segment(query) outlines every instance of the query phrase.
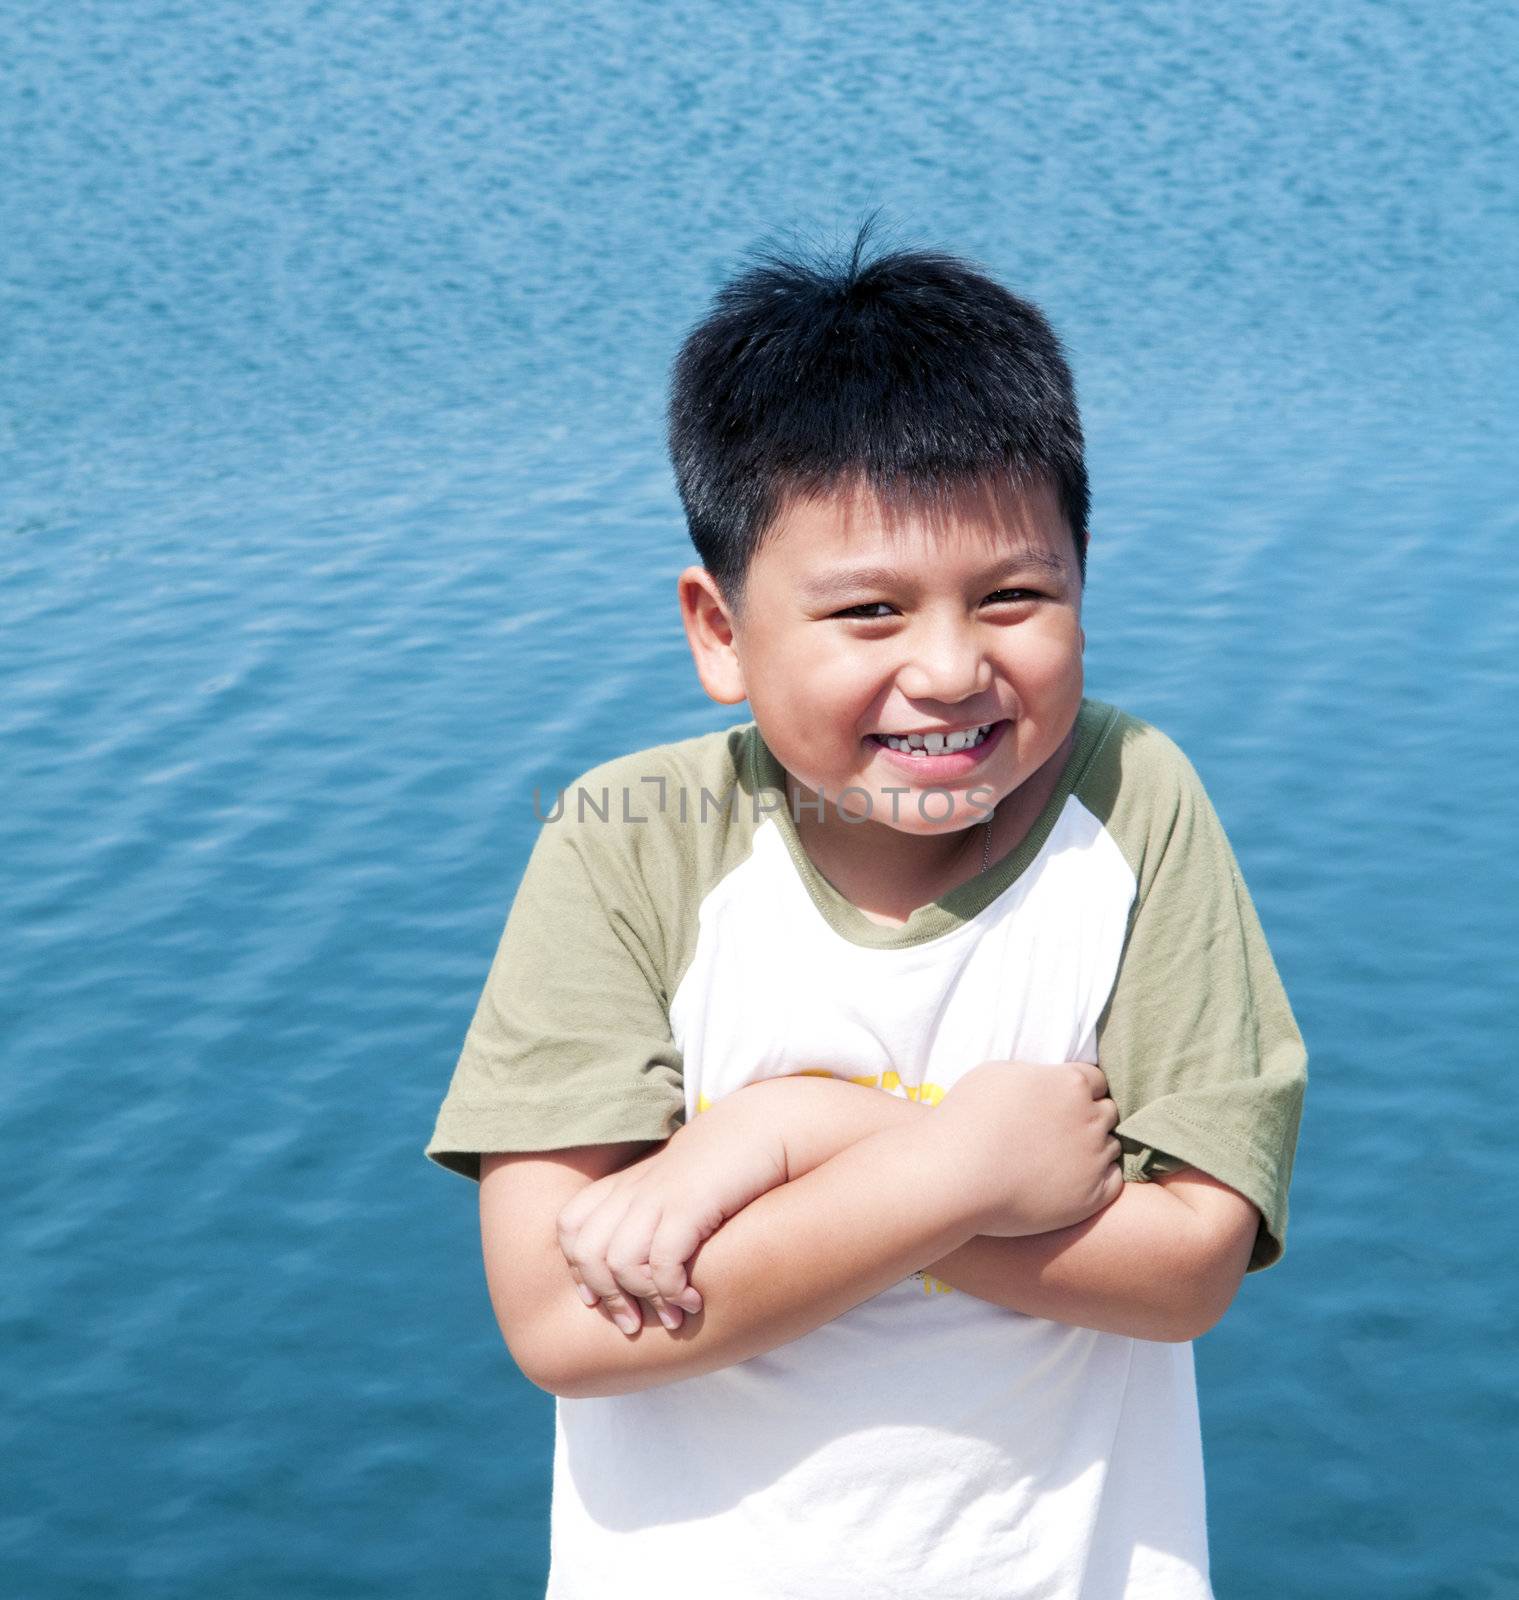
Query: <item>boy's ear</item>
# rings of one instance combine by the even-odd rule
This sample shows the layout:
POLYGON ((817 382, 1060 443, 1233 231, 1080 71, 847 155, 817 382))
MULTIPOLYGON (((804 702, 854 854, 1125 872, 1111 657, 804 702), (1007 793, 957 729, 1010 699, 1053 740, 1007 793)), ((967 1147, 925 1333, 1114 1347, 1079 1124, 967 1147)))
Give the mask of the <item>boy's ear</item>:
POLYGON ((710 573, 703 566, 693 565, 682 572, 678 579, 678 596, 683 624, 699 678, 710 698, 721 704, 735 704, 746 698, 742 669, 736 649, 731 615, 710 573))

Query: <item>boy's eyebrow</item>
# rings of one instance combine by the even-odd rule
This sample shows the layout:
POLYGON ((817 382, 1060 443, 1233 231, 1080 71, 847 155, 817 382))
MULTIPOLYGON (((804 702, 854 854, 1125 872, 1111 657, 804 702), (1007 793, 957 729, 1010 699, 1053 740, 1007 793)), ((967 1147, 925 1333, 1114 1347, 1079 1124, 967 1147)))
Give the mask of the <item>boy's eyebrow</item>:
MULTIPOLYGON (((878 565, 838 569, 809 578, 801 585, 804 598, 823 603, 863 590, 901 587, 907 582, 906 575, 895 569, 878 565)), ((1030 549, 1002 559, 980 573, 975 581, 981 587, 1012 571, 1034 569, 1060 579, 1068 575, 1068 564, 1057 556, 1043 551, 1030 549)))

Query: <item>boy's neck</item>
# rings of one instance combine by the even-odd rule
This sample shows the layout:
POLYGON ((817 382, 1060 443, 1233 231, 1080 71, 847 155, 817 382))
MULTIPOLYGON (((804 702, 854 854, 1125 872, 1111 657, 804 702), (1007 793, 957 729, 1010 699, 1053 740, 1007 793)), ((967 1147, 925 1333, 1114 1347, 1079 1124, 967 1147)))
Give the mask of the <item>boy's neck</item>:
POLYGON ((983 872, 983 857, 989 866, 1002 859, 1024 839, 1055 791, 1075 743, 1074 727, 1047 762, 999 803, 990 821, 945 835, 917 836, 872 820, 843 821, 830 801, 819 819, 815 809, 816 796, 786 773, 787 799, 799 839, 817 870, 868 919, 886 926, 901 926, 916 910, 939 899, 983 872))

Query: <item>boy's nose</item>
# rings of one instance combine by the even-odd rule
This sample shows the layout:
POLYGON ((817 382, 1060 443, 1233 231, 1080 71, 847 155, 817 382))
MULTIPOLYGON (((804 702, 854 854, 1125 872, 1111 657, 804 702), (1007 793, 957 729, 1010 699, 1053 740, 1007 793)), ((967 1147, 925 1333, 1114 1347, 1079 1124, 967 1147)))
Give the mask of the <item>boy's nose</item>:
POLYGON ((989 688, 992 682, 992 665, 973 631, 947 628, 927 633, 914 642, 897 675, 898 685, 904 695, 915 700, 935 700, 947 703, 957 703, 989 688))

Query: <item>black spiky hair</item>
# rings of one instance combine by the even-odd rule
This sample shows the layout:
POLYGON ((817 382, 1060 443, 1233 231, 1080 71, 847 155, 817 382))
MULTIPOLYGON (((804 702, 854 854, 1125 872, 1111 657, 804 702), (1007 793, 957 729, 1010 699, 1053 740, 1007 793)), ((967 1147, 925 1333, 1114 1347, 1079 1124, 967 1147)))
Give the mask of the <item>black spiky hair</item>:
POLYGON ((668 412, 669 450, 692 542, 728 602, 739 607, 751 559, 786 501, 864 483, 886 504, 943 506, 956 491, 977 483, 1048 481, 1055 489, 1085 575, 1090 497, 1074 383, 1061 343, 1038 307, 1006 290, 975 265, 939 250, 897 249, 869 257, 875 218, 860 225, 846 258, 806 247, 788 253, 769 245, 751 252, 752 264, 721 287, 707 316, 687 336, 672 367, 668 412))

